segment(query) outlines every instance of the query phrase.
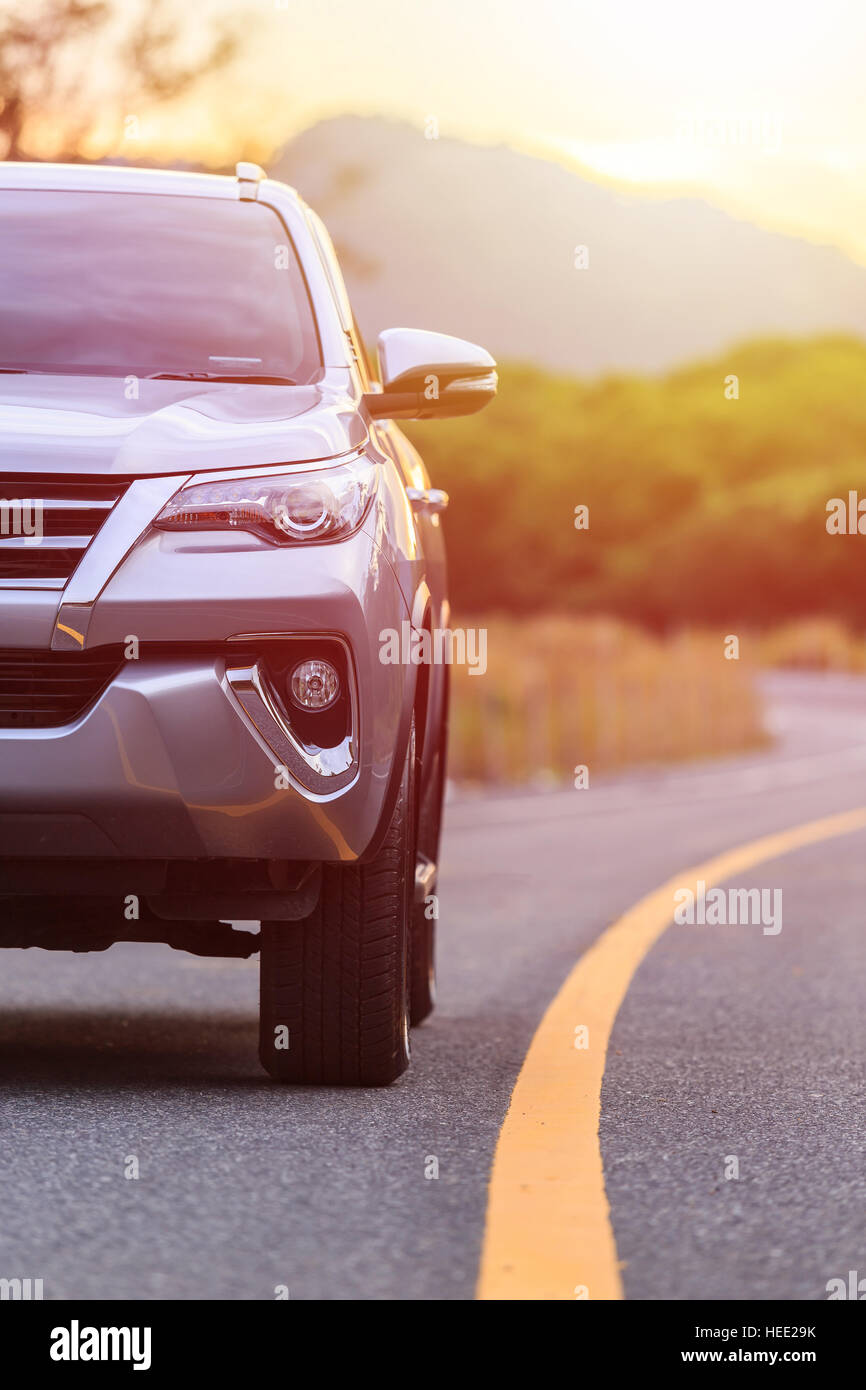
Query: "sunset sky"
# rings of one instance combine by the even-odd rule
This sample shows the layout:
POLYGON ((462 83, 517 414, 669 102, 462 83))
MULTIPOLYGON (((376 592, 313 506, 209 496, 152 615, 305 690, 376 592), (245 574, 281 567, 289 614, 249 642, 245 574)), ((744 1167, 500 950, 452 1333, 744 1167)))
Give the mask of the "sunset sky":
MULTIPOLYGON (((833 243, 866 263, 866 105, 862 98, 866 51, 866 5, 860 0, 730 0, 715 6, 700 0, 530 0, 314 0, 198 0, 193 8, 176 3, 193 43, 207 40, 209 22, 229 16, 243 37, 245 50, 232 71, 200 87, 177 108, 142 114, 142 144, 157 154, 233 159, 240 146, 258 157, 322 117, 350 112, 403 118, 419 126, 435 114, 442 136, 502 142, 580 166, 594 176, 647 191, 696 192, 728 210, 766 226, 833 243)), ((122 0, 130 12, 139 0, 122 0)))

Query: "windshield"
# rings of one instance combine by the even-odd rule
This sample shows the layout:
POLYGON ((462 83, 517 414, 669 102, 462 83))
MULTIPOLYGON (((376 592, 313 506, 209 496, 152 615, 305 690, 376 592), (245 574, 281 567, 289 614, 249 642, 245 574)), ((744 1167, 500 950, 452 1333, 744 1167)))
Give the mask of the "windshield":
POLYGON ((314 319, 300 268, 283 225, 272 209, 256 203, 195 196, 60 191, 0 190, 0 369, 143 377, 163 374, 284 379, 303 385, 321 365, 314 319))

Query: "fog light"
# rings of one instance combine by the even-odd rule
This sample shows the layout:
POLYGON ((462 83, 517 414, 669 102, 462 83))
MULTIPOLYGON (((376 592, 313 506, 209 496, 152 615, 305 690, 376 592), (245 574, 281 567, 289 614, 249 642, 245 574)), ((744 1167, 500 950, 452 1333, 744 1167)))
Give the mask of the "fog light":
POLYGON ((291 675, 289 685, 289 693, 293 703, 301 709, 321 711, 332 706, 340 694, 340 685, 338 672, 332 664, 323 660, 309 659, 297 664, 291 675))

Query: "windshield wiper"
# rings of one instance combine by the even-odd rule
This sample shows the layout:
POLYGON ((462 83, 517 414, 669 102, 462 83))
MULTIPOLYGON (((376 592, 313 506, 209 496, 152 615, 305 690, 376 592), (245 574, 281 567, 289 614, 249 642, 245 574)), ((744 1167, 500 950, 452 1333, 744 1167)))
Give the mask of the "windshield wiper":
POLYGON ((208 381, 224 383, 238 383, 251 382, 257 384, 289 385, 294 386, 298 384, 295 380, 285 376, 277 375, 264 375, 244 373, 176 372, 160 372, 151 374, 147 379, 158 380, 173 380, 208 381))

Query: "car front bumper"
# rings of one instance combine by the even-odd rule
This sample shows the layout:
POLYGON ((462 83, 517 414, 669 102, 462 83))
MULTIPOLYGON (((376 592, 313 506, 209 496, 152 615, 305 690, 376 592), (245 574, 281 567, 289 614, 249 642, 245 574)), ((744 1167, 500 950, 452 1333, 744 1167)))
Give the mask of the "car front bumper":
MULTIPOLYGON (((379 631, 396 627, 409 615, 397 579, 372 538, 363 531, 338 544, 281 550, 214 534, 210 553, 202 554, 202 542, 151 532, 132 550, 92 607, 87 635, 87 651, 134 643, 140 657, 124 661, 106 689, 78 719, 59 728, 0 729, 0 859, 168 860, 239 859, 353 861, 370 850, 388 817, 395 766, 401 766, 411 709, 414 671, 379 661, 379 631), (244 708, 232 653, 240 641, 247 652, 261 642, 323 634, 340 638, 350 654, 357 718, 351 775, 338 778, 338 790, 285 775, 285 751, 267 724, 244 708)), ((0 593, 0 646, 49 647, 60 595, 0 593)))

